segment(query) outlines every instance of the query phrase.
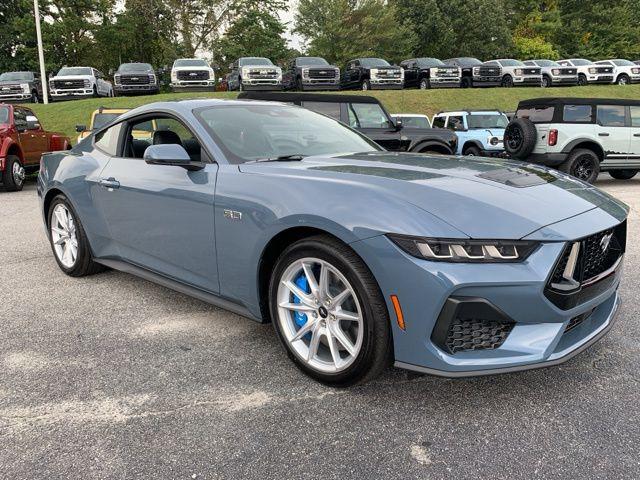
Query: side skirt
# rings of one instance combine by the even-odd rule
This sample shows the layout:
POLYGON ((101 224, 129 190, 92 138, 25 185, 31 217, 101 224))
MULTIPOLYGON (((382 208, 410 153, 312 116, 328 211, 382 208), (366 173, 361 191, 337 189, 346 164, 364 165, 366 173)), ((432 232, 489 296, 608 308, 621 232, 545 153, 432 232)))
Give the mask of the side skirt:
POLYGON ((263 323, 263 319, 255 317, 247 308, 242 305, 214 294, 172 279, 144 268, 120 260, 106 259, 95 259, 96 262, 113 269, 134 275, 138 277, 192 297, 257 322, 263 323))

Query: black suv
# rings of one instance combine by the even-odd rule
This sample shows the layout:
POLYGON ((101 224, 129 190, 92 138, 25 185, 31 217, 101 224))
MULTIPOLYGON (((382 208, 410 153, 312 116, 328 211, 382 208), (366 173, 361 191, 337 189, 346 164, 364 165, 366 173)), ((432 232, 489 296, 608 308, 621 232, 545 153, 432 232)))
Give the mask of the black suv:
POLYGON ((367 136, 386 149, 392 151, 408 151, 412 152, 444 154, 451 155, 456 151, 458 139, 455 133, 448 129, 404 127, 400 121, 394 121, 378 100, 371 96, 303 93, 286 93, 244 92, 239 95, 238 99, 270 101, 276 101, 294 104, 328 116, 344 123, 367 136))
POLYGON ((364 91, 374 89, 402 89, 404 86, 404 72, 402 68, 398 66, 392 66, 386 60, 378 58, 360 58, 348 61, 341 78, 341 85, 343 89, 360 89, 364 91))
POLYGON ((460 67, 462 76, 461 85, 463 88, 476 87, 493 87, 501 85, 502 77, 500 65, 488 65, 476 58, 470 57, 458 57, 444 60, 444 63, 460 67))
POLYGON ((27 102, 38 103, 43 97, 41 77, 37 72, 22 71, 20 72, 7 72, 0 75, 0 103, 5 102, 27 102))
POLYGON ((154 94, 159 92, 158 76, 151 65, 147 63, 125 63, 120 65, 114 76, 114 91, 119 95, 124 95, 140 93, 150 94, 154 94))
POLYGON ((283 88, 289 90, 336 90, 340 89, 340 68, 329 64, 324 58, 318 57, 296 57, 289 62, 286 69, 283 73, 283 88))

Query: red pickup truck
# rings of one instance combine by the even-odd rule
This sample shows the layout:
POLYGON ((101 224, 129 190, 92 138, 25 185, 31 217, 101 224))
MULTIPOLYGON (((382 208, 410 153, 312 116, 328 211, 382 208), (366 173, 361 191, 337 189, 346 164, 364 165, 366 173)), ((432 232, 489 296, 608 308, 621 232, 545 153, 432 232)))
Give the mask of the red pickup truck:
POLYGON ((26 174, 38 170, 41 153, 70 149, 70 139, 62 134, 44 131, 33 111, 25 107, 6 104, 0 104, 0 182, 7 191, 17 191, 22 189, 26 174))

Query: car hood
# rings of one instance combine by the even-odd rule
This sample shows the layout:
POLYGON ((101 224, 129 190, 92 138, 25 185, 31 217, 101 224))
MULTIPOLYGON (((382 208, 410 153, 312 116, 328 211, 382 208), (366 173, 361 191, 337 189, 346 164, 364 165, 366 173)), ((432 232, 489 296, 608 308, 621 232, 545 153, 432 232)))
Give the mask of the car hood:
POLYGON ((50 80, 68 81, 79 80, 83 80, 90 79, 93 77, 90 75, 75 75, 71 76, 54 76, 49 79, 50 80))
POLYGON ((12 81, 10 80, 6 80, 4 81, 0 81, 0 86, 14 85, 27 84, 32 83, 32 81, 24 80, 16 80, 12 81))
MULTIPOLYGON (((295 162, 247 163, 240 165, 240 170, 247 173, 296 177, 290 181, 302 180, 306 177, 322 177, 324 181, 353 182, 353 194, 357 195, 357 186, 376 190, 380 194, 398 198, 439 218, 471 238, 520 239, 546 226, 599 207, 606 209, 624 208, 619 202, 594 187, 563 174, 536 165, 483 158, 440 156, 385 152, 364 153, 322 157, 316 156, 295 162)), ((376 212, 367 212, 363 215, 370 215, 376 212)))

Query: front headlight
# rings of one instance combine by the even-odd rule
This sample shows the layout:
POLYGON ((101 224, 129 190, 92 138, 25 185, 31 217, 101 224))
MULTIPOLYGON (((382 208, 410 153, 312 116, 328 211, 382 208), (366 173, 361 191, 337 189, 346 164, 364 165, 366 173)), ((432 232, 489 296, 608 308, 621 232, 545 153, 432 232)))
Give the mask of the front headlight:
POLYGON ((375 69, 370 69, 370 78, 372 79, 377 78, 378 74, 378 69, 377 69, 373 68, 375 69))
POLYGON ((514 75, 521 76, 523 74, 523 70, 521 69, 516 69, 514 73, 516 74, 514 75))
POLYGON ((250 69, 246 67, 242 67, 241 69, 241 73, 242 77, 248 78, 249 74, 250 69))
POLYGON ((596 74, 597 72, 596 68, 589 68, 588 71, 591 74, 596 74))
POLYGON ((30 88, 29 84, 25 83, 20 85, 24 93, 30 93, 30 88))
POLYGON ((309 78, 309 68, 303 68, 302 71, 302 77, 305 78, 309 78))
POLYGON ((560 75, 560 70, 558 69, 553 69, 552 72, 553 75, 556 76, 560 75))
POLYGON ((171 80, 173 81, 177 81, 177 71, 173 70, 171 72, 171 80))
POLYGON ((632 70, 631 70, 633 74, 640 74, 640 68, 632 68, 632 70))
POLYGON ((480 74, 480 68, 478 67, 473 67, 472 72, 473 75, 477 75, 476 76, 480 74))
POLYGON ((114 75, 114 83, 117 85, 119 85, 121 80, 121 76, 117 74, 118 75, 114 75))
POLYGON ((539 243, 528 241, 492 240, 472 240, 438 239, 389 234, 386 236, 401 249, 412 256, 426 260, 462 263, 510 263, 524 261, 537 247, 539 243))

